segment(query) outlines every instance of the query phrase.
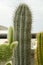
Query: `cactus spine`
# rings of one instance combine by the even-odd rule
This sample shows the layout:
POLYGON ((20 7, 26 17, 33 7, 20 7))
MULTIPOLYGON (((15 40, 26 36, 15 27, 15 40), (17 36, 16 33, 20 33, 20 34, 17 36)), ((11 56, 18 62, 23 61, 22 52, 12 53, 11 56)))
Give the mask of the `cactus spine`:
POLYGON ((31 63, 31 25, 32 21, 31 12, 27 5, 25 4, 23 4, 19 6, 15 14, 14 22, 15 36, 14 35, 15 38, 14 39, 18 41, 18 46, 15 53, 15 65, 30 65, 31 63))
POLYGON ((8 29, 8 36, 7 34, 8 42, 9 44, 13 42, 13 27, 10 26, 8 29))
POLYGON ((43 33, 38 33, 36 38, 37 38, 37 49, 36 48, 35 59, 36 61, 35 62, 37 62, 35 63, 36 65, 43 65, 43 33), (37 64, 36 63, 37 63, 37 64))

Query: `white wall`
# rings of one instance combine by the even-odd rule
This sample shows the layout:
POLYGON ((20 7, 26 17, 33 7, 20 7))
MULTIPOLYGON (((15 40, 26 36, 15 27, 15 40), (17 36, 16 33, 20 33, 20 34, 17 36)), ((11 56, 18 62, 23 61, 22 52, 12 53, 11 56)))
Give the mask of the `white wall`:
POLYGON ((11 24, 12 26, 13 18, 13 14, 14 14, 16 9, 20 3, 25 3, 30 7, 32 14, 32 33, 34 33, 38 32, 43 31, 43 0, 0 0, 0 25, 3 25, 9 27, 11 24))

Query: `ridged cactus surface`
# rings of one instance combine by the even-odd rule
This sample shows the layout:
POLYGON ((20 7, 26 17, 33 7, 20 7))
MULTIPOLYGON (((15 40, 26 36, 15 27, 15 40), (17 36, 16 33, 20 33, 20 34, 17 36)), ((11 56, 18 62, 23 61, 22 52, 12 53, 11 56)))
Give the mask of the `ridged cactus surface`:
POLYGON ((35 65, 43 65, 43 33, 38 33, 36 37, 37 41, 37 49, 35 51, 35 65))
POLYGON ((26 4, 21 4, 18 8, 15 14, 14 23, 15 37, 14 35, 15 42, 17 40, 18 41, 18 45, 16 51, 14 55, 15 55, 15 59, 14 57, 15 61, 15 64, 12 65, 30 65, 31 63, 31 25, 32 21, 31 12, 29 8, 26 4))

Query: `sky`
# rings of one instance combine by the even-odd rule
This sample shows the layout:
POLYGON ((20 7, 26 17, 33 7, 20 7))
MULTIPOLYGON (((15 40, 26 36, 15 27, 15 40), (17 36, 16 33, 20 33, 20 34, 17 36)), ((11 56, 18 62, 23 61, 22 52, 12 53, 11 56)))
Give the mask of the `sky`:
POLYGON ((15 13, 16 10, 18 6, 22 3, 24 3, 28 5, 29 6, 32 13, 32 30, 31 31, 32 33, 43 32, 43 0, 0 0, 0 25, 2 25, 8 27, 12 25, 13 25, 13 20, 15 13))

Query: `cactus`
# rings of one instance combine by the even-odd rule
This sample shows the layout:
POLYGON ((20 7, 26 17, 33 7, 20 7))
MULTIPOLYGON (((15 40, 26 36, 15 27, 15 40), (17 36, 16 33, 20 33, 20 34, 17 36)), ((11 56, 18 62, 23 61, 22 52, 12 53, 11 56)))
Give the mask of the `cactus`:
POLYGON ((9 63, 7 64, 5 65, 12 65, 9 63))
MULTIPOLYGON (((27 5, 26 4, 23 4, 19 5, 19 6, 16 12, 15 13, 14 24, 15 34, 14 38, 16 42, 17 39, 18 43, 18 47, 17 45, 16 51, 14 55, 15 55, 15 65, 30 65, 31 63, 31 29, 32 19, 31 12, 27 5)), ((14 63, 12 64, 14 65, 14 63)))
POLYGON ((14 50, 17 45, 17 44, 16 40, 14 43, 13 38, 13 28, 11 27, 7 30, 9 31, 8 34, 9 38, 8 36, 8 43, 6 43, 0 44, 0 65, 5 65, 6 62, 12 60, 13 54, 13 48, 14 50))
POLYGON ((42 33, 38 33, 36 37, 37 41, 37 47, 35 51, 35 64, 38 65, 43 65, 43 33, 41 32, 42 33))
POLYGON ((9 61, 6 65, 12 65, 9 61))
POLYGON ((8 34, 7 37, 9 44, 13 42, 13 27, 10 26, 8 30, 8 34))

